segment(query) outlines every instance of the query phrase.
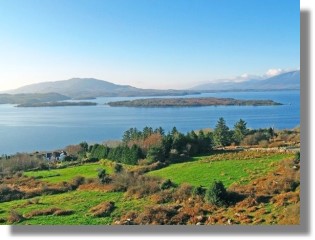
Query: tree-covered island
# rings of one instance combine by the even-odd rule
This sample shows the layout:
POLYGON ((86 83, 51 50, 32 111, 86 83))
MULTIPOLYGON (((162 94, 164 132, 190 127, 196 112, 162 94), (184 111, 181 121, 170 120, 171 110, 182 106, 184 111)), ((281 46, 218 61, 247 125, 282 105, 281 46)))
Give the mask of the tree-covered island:
POLYGON ((120 106, 129 107, 186 107, 209 106, 265 106, 282 105, 281 103, 275 102, 271 100, 243 100, 231 98, 221 98, 208 97, 204 98, 159 98, 141 99, 121 101, 111 102, 106 103, 112 107, 122 107, 120 106))

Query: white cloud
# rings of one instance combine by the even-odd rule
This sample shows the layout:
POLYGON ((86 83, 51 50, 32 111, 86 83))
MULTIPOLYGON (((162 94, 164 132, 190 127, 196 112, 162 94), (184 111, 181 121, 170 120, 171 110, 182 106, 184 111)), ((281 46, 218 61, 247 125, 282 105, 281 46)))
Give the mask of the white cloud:
MULTIPOLYGON (((273 68, 268 70, 263 74, 257 75, 248 73, 244 73, 240 75, 232 77, 228 77, 224 78, 214 79, 210 81, 212 83, 236 83, 245 82, 251 80, 262 80, 279 75, 280 74, 285 73, 290 71, 299 70, 299 68, 297 69, 285 69, 277 68, 273 68)), ((209 80, 208 82, 201 82, 204 83, 209 83, 209 80)))
POLYGON ((285 70, 283 69, 277 68, 279 69, 269 69, 265 74, 266 77, 272 77, 280 74, 285 72, 285 70))
POLYGON ((214 82, 222 82, 220 83, 224 82, 228 83, 231 82, 242 82, 254 79, 261 79, 261 76, 245 73, 244 73, 239 76, 233 77, 222 79, 218 79, 211 81, 214 82))

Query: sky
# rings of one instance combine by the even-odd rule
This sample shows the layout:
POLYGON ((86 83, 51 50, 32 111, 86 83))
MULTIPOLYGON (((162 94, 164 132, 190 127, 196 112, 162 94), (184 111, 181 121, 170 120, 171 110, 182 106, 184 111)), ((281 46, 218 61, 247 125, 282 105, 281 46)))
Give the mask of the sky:
POLYGON ((150 0, 0 0, 0 91, 11 89, 25 85, 40 82, 62 80, 78 77, 96 78, 119 84, 126 84, 141 88, 174 89, 189 88, 199 84, 222 79, 229 79, 237 81, 255 76, 265 77, 300 68, 300 5, 299 0, 150 0))

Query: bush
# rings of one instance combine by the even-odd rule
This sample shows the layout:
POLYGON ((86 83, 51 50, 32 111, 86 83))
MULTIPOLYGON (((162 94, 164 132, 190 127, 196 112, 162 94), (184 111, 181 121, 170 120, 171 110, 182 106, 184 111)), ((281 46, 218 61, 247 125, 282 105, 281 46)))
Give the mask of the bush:
POLYGON ((112 185, 114 190, 117 191, 127 191, 126 195, 136 197, 141 197, 149 195, 158 192, 160 189, 160 183, 157 178, 149 176, 144 175, 140 175, 136 173, 126 172, 121 172, 121 173, 114 175, 112 181, 112 185))
POLYGON ((123 170, 123 166, 121 164, 117 163, 116 163, 114 167, 114 171, 115 173, 119 173, 123 170))
POLYGON ((67 216, 72 214, 75 212, 72 210, 59 210, 55 211, 53 215, 58 216, 67 216))
POLYGON ((150 195, 159 191, 160 189, 160 185, 159 183, 155 178, 141 175, 137 175, 135 180, 128 188, 126 194, 127 196, 131 196, 137 198, 142 198, 142 197, 150 195))
POLYGON ((12 201, 13 200, 22 199, 25 195, 24 193, 16 189, 13 189, 9 187, 5 184, 1 184, 0 187, 0 202, 12 201))
POLYGON ((75 189, 81 185, 85 183, 85 178, 81 176, 77 176, 72 180, 71 184, 75 189))
POLYGON ((30 218, 36 216, 43 216, 52 215, 59 211, 63 211, 61 209, 57 208, 47 208, 49 209, 35 210, 30 212, 25 216, 28 218, 30 218))
POLYGON ((300 152, 298 152, 295 154, 294 161, 296 163, 300 163, 300 152))
POLYGON ((255 132, 254 134, 248 135, 243 139, 242 144, 243 145, 257 145, 260 141, 265 140, 269 140, 267 136, 261 132, 255 132))
POLYGON ((145 224, 160 225, 168 225, 172 224, 172 217, 176 215, 178 213, 178 209, 174 206, 162 205, 157 205, 152 207, 148 207, 138 215, 136 219, 134 219, 134 220, 136 224, 147 225, 145 224))
POLYGON ((160 189, 163 190, 168 189, 175 186, 174 185, 171 181, 172 180, 168 179, 164 181, 163 181, 160 186, 160 189))
POLYGON ((269 144, 269 141, 265 140, 260 140, 262 141, 259 141, 258 145, 260 146, 258 147, 267 148, 269 144))
POLYGON ((98 177, 101 184, 106 184, 110 182, 111 180, 107 174, 106 175, 106 170, 104 169, 99 169, 98 172, 98 177))
POLYGON ((16 211, 15 210, 11 210, 8 217, 8 222, 9 224, 18 223, 26 219, 20 214, 16 211))
POLYGON ((214 181, 207 190, 206 193, 206 200, 210 203, 214 205, 221 206, 226 205, 227 201, 227 192, 222 182, 220 181, 214 181))
POLYGON ((115 203, 113 202, 103 202, 96 206, 91 208, 89 211, 92 215, 92 216, 97 217, 105 217, 110 215, 111 213, 115 208, 115 203))
POLYGON ((191 185, 184 183, 180 185, 173 194, 173 197, 174 201, 181 201, 181 202, 190 198, 192 194, 193 188, 191 185))
POLYGON ((195 187, 193 190, 193 192, 192 192, 194 196, 200 196, 204 197, 206 192, 206 189, 204 187, 200 186, 199 187, 195 187))

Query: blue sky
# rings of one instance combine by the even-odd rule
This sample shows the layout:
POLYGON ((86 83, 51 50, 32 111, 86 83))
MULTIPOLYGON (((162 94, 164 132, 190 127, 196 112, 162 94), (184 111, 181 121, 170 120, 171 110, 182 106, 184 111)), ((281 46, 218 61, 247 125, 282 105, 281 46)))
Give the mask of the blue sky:
POLYGON ((155 0, 4 0, 0 0, 0 91, 36 82, 62 80, 74 77, 92 77, 120 84, 126 84, 147 88, 168 88, 183 89, 202 83, 219 79, 234 78, 243 74, 264 75, 269 69, 277 69, 269 72, 300 69, 300 9, 298 0, 155 0))

